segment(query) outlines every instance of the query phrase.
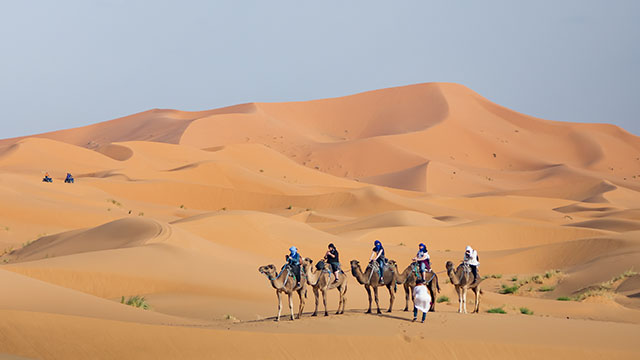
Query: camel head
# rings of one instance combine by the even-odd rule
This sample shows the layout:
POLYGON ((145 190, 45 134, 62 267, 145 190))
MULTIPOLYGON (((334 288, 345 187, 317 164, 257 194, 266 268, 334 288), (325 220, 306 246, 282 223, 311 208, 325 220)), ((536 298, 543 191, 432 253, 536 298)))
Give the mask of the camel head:
POLYGON ((454 270, 454 266, 452 262, 447 260, 446 265, 447 272, 452 271, 454 270))
POLYGON ((304 264, 305 268, 308 267, 308 266, 313 264, 313 260, 311 258, 307 257, 303 259, 302 263, 304 264))
POLYGON ((390 260, 392 259, 388 260, 388 264, 389 268, 390 268, 397 272, 397 262, 394 260, 390 260))
POLYGON ((265 275, 271 280, 275 278, 277 274, 277 271, 275 265, 271 264, 267 265, 261 266, 258 269, 259 272, 265 275))
POLYGON ((352 270, 360 267, 359 261, 357 260, 352 260, 351 259, 350 264, 352 270))

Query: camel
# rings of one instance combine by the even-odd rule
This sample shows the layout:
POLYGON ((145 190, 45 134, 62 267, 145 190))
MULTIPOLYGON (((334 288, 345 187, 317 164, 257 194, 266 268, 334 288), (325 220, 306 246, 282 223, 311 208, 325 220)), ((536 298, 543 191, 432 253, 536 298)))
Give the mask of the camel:
MULTIPOLYGON (((416 285, 417 275, 416 263, 414 262, 409 265, 402 273, 398 273, 397 280, 396 278, 397 284, 403 284, 405 295, 405 306, 404 311, 410 311, 408 306, 410 296, 413 300, 413 289, 416 285)), ((437 275, 432 271, 426 273, 426 284, 432 299, 429 312, 435 312, 436 295, 440 290, 437 275)), ((398 272, 397 267, 394 271, 398 272)))
POLYGON ((367 314, 371 313, 372 299, 371 292, 371 288, 373 288, 377 310, 377 314, 381 314, 379 306, 378 287, 383 286, 387 286, 390 296, 390 305, 387 312, 392 312, 393 305, 395 298, 395 292, 397 288, 396 281, 397 274, 394 269, 395 261, 389 259, 389 266, 385 267, 383 274, 383 281, 381 282, 377 270, 372 274, 373 269, 369 265, 363 274, 358 260, 352 260, 350 263, 353 276, 357 279, 358 283, 365 286, 368 295, 369 305, 368 309, 366 312, 367 314))
MULTIPOLYGON (((293 303, 292 294, 297 291, 299 298, 299 304, 298 319, 300 319, 305 305, 306 291, 306 279, 303 275, 300 283, 296 288, 296 282, 294 276, 284 269, 278 275, 276 268, 273 264, 263 266, 259 267, 258 271, 267 276, 273 288, 275 289, 278 300, 278 314, 275 321, 279 321, 280 319, 282 307, 281 293, 286 293, 288 297, 290 310, 291 310, 291 320, 294 320, 293 303)), ((301 275, 307 270, 303 267, 301 270, 301 275)))
POLYGON ((479 286, 482 280, 482 279, 475 283, 473 274, 469 271, 465 271, 464 264, 459 264, 455 271, 453 269, 453 264, 451 261, 447 261, 446 266, 447 272, 451 282, 454 286, 458 295, 459 301, 459 313, 467 313, 466 306, 466 298, 467 290, 470 289, 474 292, 475 296, 474 309, 473 313, 479 313, 480 295, 483 293, 479 286))
POLYGON ((346 302, 347 282, 346 274, 342 273, 337 282, 335 282, 335 274, 332 273, 330 265, 327 263, 322 270, 314 269, 313 262, 311 258, 305 258, 303 262, 306 270, 307 281, 313 288, 315 299, 315 310, 311 316, 317 316, 317 312, 319 304, 319 293, 322 293, 324 308, 324 316, 328 316, 327 307, 327 292, 333 289, 337 289, 340 296, 340 300, 336 314, 343 314, 346 302))

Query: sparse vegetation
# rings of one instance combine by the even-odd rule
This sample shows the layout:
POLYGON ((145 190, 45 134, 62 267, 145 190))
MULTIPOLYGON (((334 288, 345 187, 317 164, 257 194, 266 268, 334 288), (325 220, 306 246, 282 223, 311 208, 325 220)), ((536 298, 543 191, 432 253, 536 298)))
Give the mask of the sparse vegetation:
POLYGON ((494 313, 501 314, 505 314, 507 313, 502 306, 497 308, 492 308, 488 310, 487 309, 487 313, 494 313))
POLYGON ((538 290, 538 291, 543 292, 547 292, 555 290, 555 286, 551 286, 545 285, 546 286, 541 286, 538 290))
POLYGON ((26 242, 22 244, 22 248, 25 248, 26 247, 35 241, 36 240, 30 240, 26 241, 26 242))
POLYGON ((401 242, 397 245, 401 246, 405 246, 407 245, 403 242, 401 242))
POLYGON ((577 301, 581 301, 586 299, 590 297, 599 296, 612 296, 614 289, 614 285, 618 282, 632 276, 638 275, 639 273, 630 269, 607 281, 595 286, 590 287, 581 293, 573 297, 573 300, 577 301))
POLYGON ((225 320, 228 320, 234 322, 238 322, 239 320, 234 316, 230 314, 226 314, 224 317, 225 320))
POLYGON ((436 301, 438 303, 449 302, 450 299, 447 296, 443 295, 441 296, 439 296, 436 301))
POLYGON ((184 204, 181 204, 180 207, 181 209, 185 209, 185 208, 184 204))
POLYGON ((512 294, 517 292, 521 285, 515 284, 511 286, 507 286, 506 284, 502 284, 502 287, 499 292, 501 293, 499 294, 512 294))
POLYGON ((122 205, 122 204, 114 199, 108 199, 107 201, 111 203, 116 206, 121 207, 122 205))
POLYGON ((534 313, 533 311, 525 307, 521 307, 520 310, 521 314, 528 315, 533 315, 534 313))
POLYGON ((573 300, 569 297, 565 296, 560 296, 562 297, 559 297, 555 300, 562 301, 569 301, 573 300))
POLYGON ((517 276, 513 276, 511 279, 511 281, 516 282, 514 281, 518 281, 518 277, 517 276))
POLYGON ((543 283, 542 276, 538 274, 536 274, 530 278, 530 282, 536 283, 537 284, 541 284, 543 283))
POLYGON ((139 211, 138 216, 144 216, 144 212, 140 212, 139 211))
POLYGON ((553 269, 555 270, 550 270, 545 272, 544 277, 544 278, 549 279, 560 273, 560 272, 561 271, 553 269))
POLYGON ((129 297, 125 302, 125 298, 123 295, 121 298, 121 303, 127 305, 132 306, 137 308, 141 308, 145 310, 149 310, 150 306, 146 300, 143 296, 135 295, 137 296, 133 296, 129 297))
POLYGON ((292 205, 290 205, 285 209, 291 210, 292 209, 292 205))

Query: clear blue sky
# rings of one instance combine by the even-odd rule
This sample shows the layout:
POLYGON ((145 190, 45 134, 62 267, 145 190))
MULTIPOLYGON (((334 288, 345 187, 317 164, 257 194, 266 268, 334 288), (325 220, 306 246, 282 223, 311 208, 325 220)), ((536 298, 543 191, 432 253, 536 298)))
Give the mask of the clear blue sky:
POLYGON ((614 123, 640 135, 640 1, 601 1, 585 0, 563 1, 400 1, 239 1, 116 1, 43 1, 0 1, 0 139, 90 124, 154 108, 201 110, 252 101, 289 101, 332 97, 392 86, 435 81, 463 83, 493 101, 526 114, 553 120, 614 123))

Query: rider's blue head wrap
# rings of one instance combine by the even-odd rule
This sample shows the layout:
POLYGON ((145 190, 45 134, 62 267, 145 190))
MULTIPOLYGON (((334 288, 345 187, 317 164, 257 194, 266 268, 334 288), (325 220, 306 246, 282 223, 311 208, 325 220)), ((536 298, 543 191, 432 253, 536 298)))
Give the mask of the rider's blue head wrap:
POLYGON ((289 249, 292 256, 295 256, 297 252, 297 248, 295 246, 291 246, 293 247, 289 247, 291 248, 289 249))
POLYGON ((375 249, 380 249, 382 246, 381 242, 379 240, 375 240, 374 245, 377 248, 375 249))
POLYGON ((425 244, 424 243, 420 243, 419 245, 419 249, 425 251, 425 253, 427 249, 425 244))

